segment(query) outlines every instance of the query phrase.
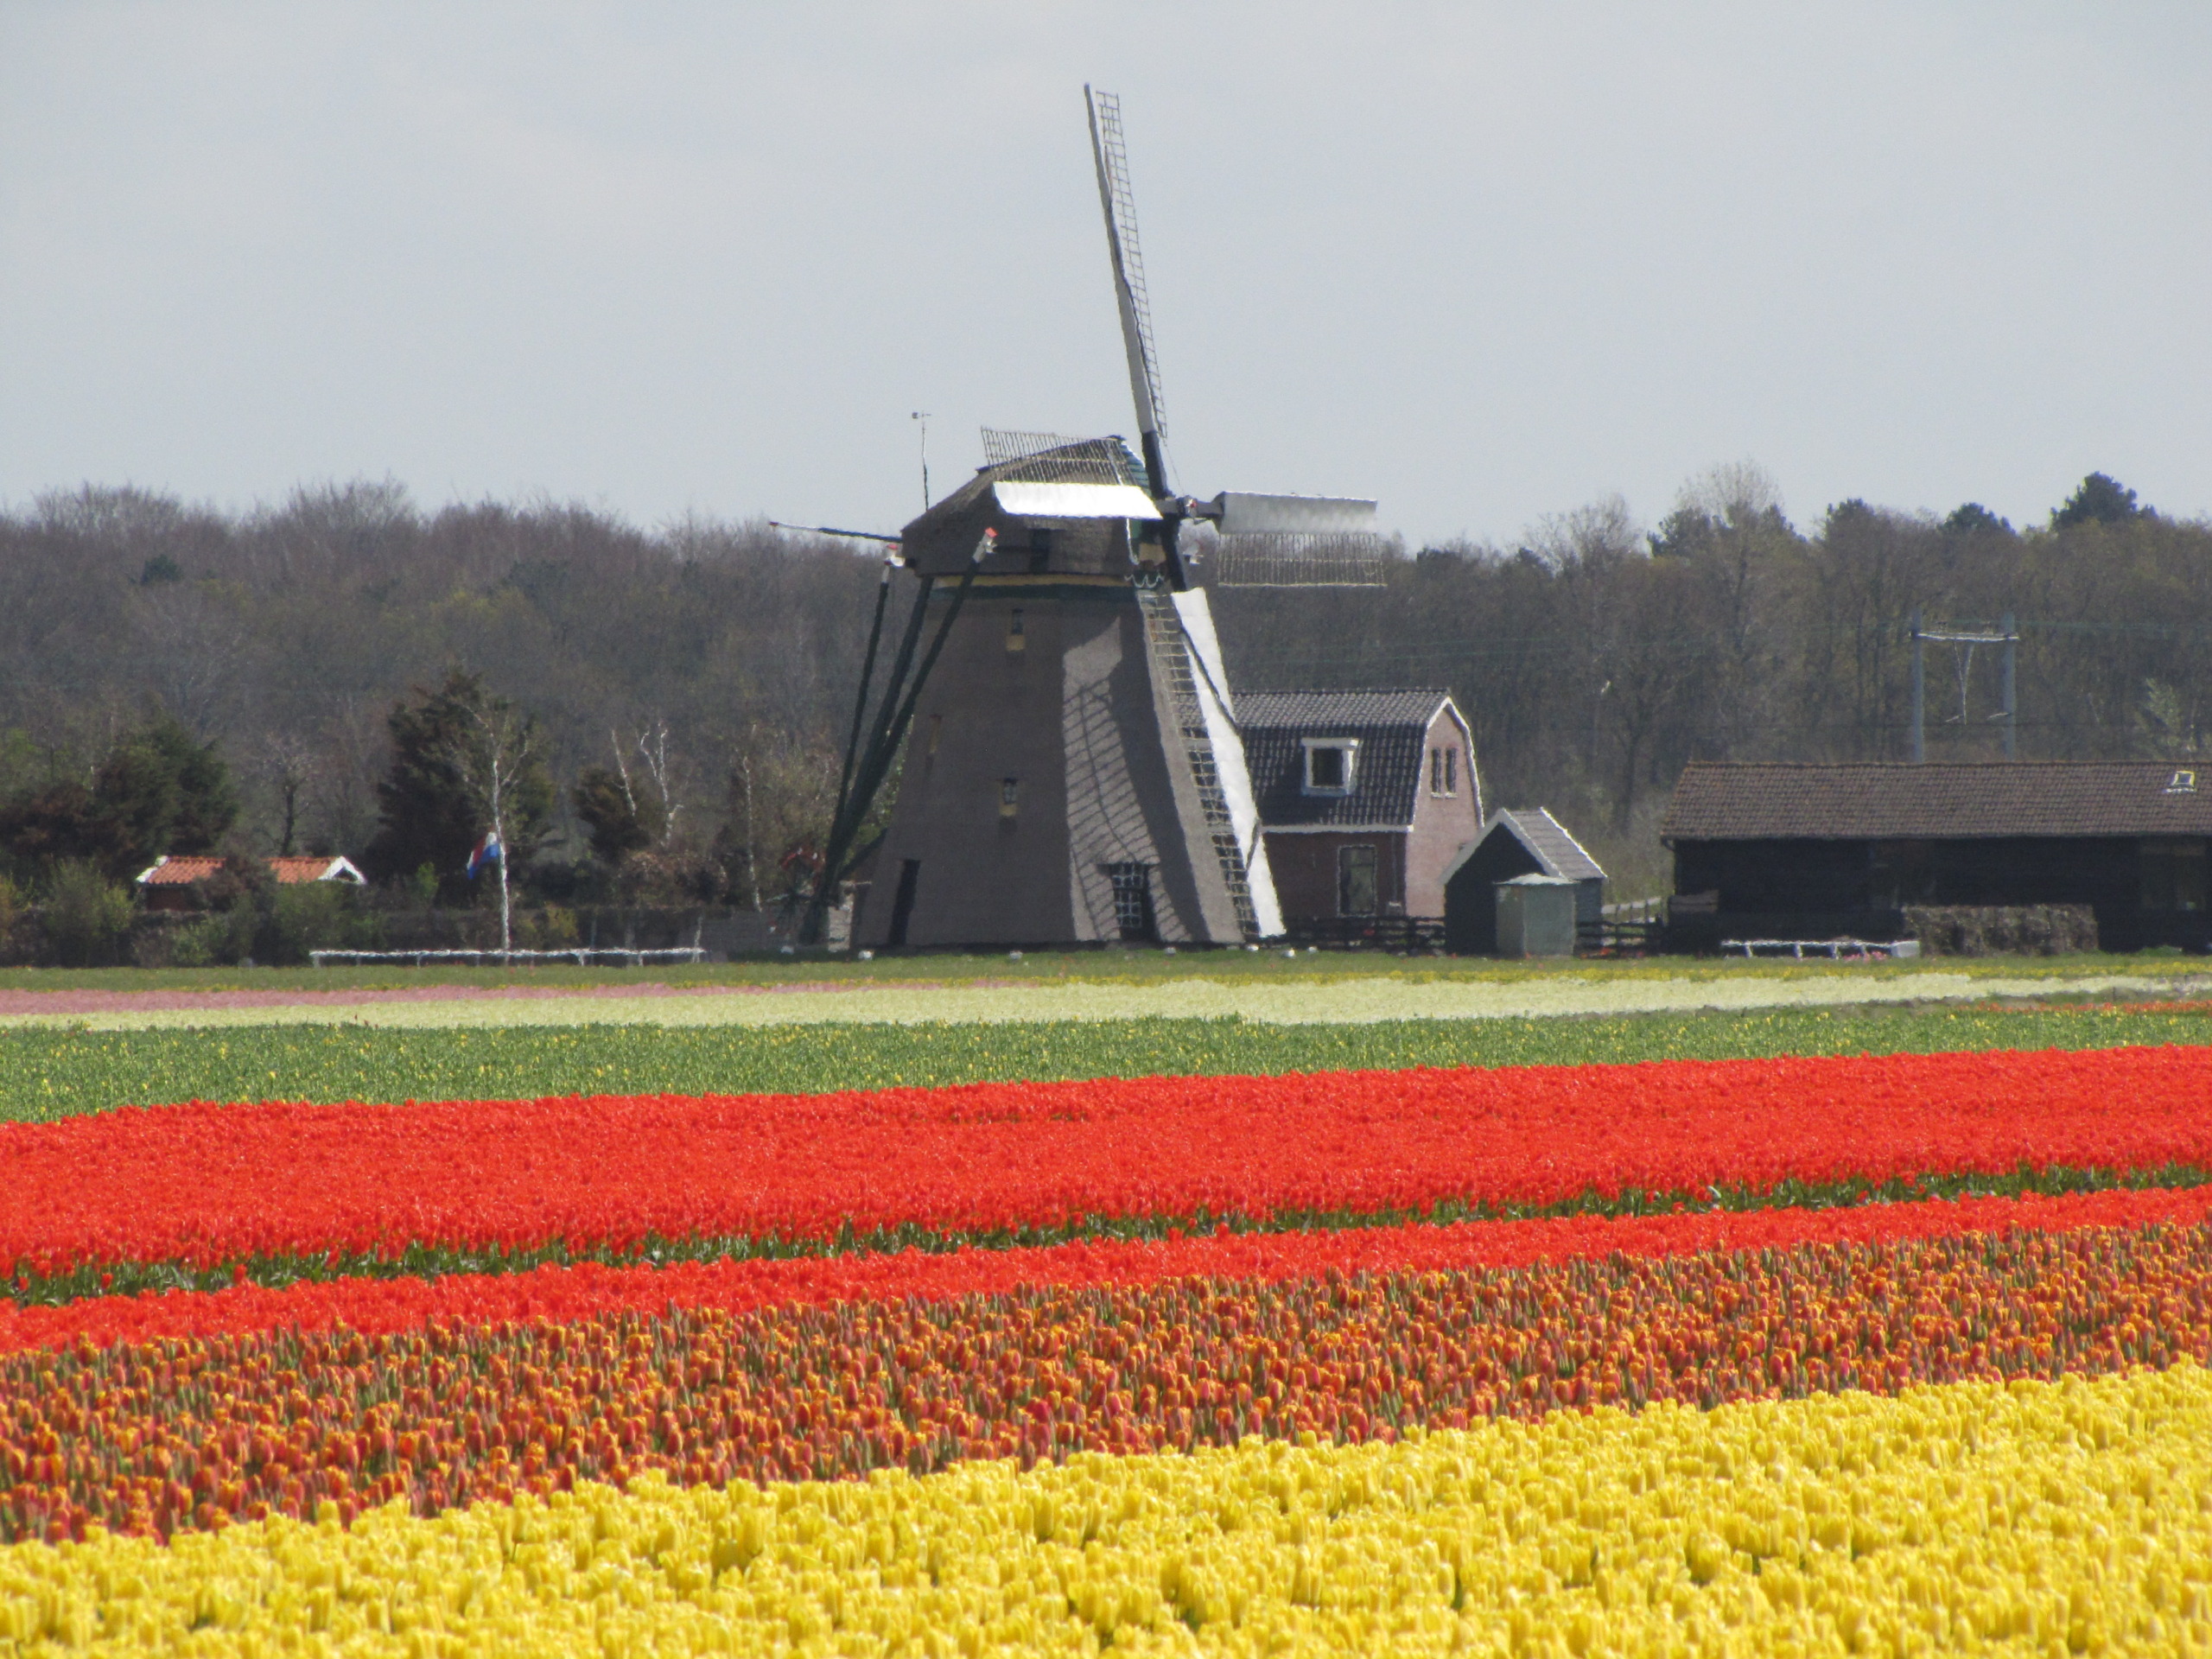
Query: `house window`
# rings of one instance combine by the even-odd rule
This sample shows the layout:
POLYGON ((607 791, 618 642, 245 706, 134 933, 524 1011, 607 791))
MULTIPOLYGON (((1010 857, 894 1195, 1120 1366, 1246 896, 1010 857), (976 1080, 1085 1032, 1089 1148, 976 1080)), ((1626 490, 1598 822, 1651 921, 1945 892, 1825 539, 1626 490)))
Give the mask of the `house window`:
POLYGON ((1431 795, 1448 797, 1456 794, 1457 779, 1457 749, 1449 747, 1440 747, 1429 750, 1429 785, 1431 795))
POLYGON ((1002 819, 1013 819, 1017 816, 1019 805, 1019 780, 1013 777, 1001 779, 1000 806, 1000 815, 1002 819))
POLYGON ((1049 570, 1052 545, 1052 531, 1051 527, 1033 527, 1030 532, 1028 568, 1032 573, 1042 574, 1049 570))
POLYGON ((1338 855, 1338 912, 1342 917, 1367 917, 1377 913, 1377 850, 1372 844, 1341 847, 1338 855))
POLYGON ((1156 938, 1156 919, 1152 885, 1152 865, 1141 862, 1116 862, 1104 866, 1111 885, 1118 938, 1131 942, 1149 942, 1156 938))
POLYGON ((2141 850, 2141 901, 2144 910, 2160 912, 2193 912, 2204 910, 2206 899, 2206 844, 2199 840, 2152 841, 2145 841, 2141 850))
POLYGON ((1358 741, 1349 739, 1307 739, 1304 740, 1305 755, 1304 792, 1310 795, 1335 796, 1350 795, 1353 787, 1358 741))
POLYGON ((1026 639, 1023 612, 1020 607, 1012 609, 1006 641, 1006 650, 1010 654, 1022 653, 1026 647, 1026 639))

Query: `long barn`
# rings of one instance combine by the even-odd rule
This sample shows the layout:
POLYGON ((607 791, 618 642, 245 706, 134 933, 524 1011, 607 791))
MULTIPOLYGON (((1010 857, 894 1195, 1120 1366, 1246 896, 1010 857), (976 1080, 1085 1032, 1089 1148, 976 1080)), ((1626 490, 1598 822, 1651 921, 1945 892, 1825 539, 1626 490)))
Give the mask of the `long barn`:
POLYGON ((2206 851, 2212 842, 2212 772, 2183 762, 2134 761, 1948 764, 1691 764, 1680 779, 1660 830, 1675 859, 1677 935, 1692 945, 1732 938, 1907 938, 1907 906, 2085 906, 2094 910, 2101 948, 2120 951, 2157 945, 2208 948, 2206 851))

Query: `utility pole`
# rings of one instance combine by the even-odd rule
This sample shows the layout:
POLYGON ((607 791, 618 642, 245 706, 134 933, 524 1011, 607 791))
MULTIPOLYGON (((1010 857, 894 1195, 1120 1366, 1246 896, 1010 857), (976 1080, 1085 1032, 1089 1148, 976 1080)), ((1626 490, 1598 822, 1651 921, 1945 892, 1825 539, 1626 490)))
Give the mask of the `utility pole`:
POLYGON ((1916 609, 1910 620, 1910 642, 1911 719, 1912 722, 1911 760, 1916 764, 1925 763, 1924 717, 1924 656, 1921 613, 1916 609))
POLYGON ((2018 758, 2017 734, 2018 723, 2016 665, 2018 633, 2013 613, 2006 613, 2000 620, 2000 630, 2004 637, 2004 650, 2002 679, 2002 702, 2005 758, 2010 761, 2018 758))
MULTIPOLYGON (((1914 612, 1910 622, 1912 699, 1912 759, 1915 763, 1925 762, 1924 702, 1924 645, 1929 642, 1963 645, 1999 645, 2004 648, 2002 671, 2002 708, 1997 718, 2003 722, 2005 757, 2009 760, 2018 758, 2017 660, 2018 629, 2013 613, 2005 613, 1993 633, 1985 625, 1924 624, 1921 612, 1914 612)), ((1962 670, 1961 723, 1963 732, 1967 713, 1965 680, 1962 670)))

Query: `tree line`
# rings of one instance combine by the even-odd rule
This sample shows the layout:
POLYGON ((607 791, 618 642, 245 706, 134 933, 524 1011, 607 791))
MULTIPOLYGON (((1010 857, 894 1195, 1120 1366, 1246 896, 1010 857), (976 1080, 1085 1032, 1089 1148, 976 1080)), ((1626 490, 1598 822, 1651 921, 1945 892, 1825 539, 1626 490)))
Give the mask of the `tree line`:
MULTIPOLYGON (((354 858, 392 903, 463 907, 485 901, 465 867, 486 826, 481 746, 493 730, 517 747, 505 777, 508 868, 532 902, 773 906, 805 880, 831 809, 876 581, 878 552, 862 544, 700 519, 648 531, 578 505, 476 504, 425 512, 393 483, 303 487, 282 504, 231 514, 140 489, 82 487, 0 515, 0 878, 21 900, 73 883, 124 881, 162 853, 338 853, 354 858)), ((1217 588, 1212 599, 1236 687, 1445 686, 1471 721, 1487 805, 1548 804, 1594 846, 1624 890, 1662 891, 1656 818, 1675 777, 1690 759, 1902 759, 1910 753, 1910 622, 2018 621, 2018 751, 2024 759, 2196 753, 2212 686, 2212 525, 2161 515, 2105 474, 2092 474, 2039 524, 2018 529, 1974 504, 1938 515, 1844 501, 1796 525, 1758 468, 1737 465, 1694 479, 1656 526, 1640 525, 1617 497, 1546 519, 1510 545, 1459 542, 1397 553, 1372 588, 1217 588)), ((1926 659, 1928 756, 1987 759, 2002 753, 1995 650, 1931 645, 1926 659)))
POLYGON ((509 867, 538 901, 772 905, 802 873, 805 849, 830 807, 877 568, 855 544, 702 519, 648 532, 584 507, 485 504, 425 513, 390 482, 302 488, 281 505, 232 515, 135 488, 89 488, 48 495, 0 521, 0 874, 34 896, 63 868, 125 881, 162 853, 340 854, 397 894, 452 906, 478 901, 464 866, 486 821, 471 785, 468 741, 487 715, 524 735, 508 817, 509 867))

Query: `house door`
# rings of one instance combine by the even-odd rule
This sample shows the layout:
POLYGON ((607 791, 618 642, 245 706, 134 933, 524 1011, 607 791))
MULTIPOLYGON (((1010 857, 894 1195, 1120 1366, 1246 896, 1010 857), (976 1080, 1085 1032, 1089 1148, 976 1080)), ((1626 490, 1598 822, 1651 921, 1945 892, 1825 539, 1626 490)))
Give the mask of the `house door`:
POLYGON ((1340 847, 1338 856, 1338 912, 1340 917, 1371 917, 1377 912, 1377 855, 1373 844, 1340 847))

